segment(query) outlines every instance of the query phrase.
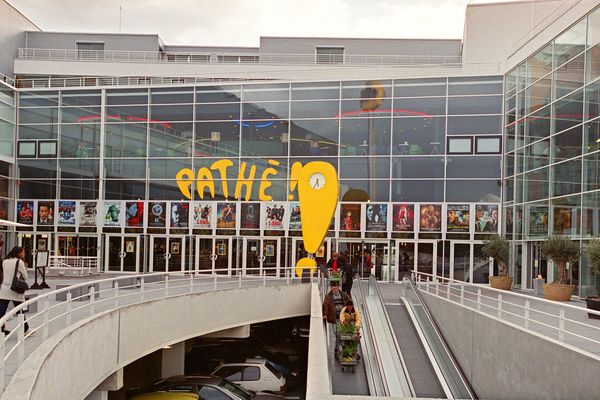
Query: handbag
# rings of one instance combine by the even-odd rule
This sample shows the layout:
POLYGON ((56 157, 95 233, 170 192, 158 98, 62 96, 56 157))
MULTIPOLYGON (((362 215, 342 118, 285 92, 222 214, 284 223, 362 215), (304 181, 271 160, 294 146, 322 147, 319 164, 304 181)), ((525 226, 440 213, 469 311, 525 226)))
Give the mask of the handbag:
POLYGON ((22 277, 18 277, 17 274, 19 262, 21 260, 17 260, 17 262, 15 266, 15 271, 10 289, 17 293, 22 294, 27 290, 29 289, 29 285, 28 284, 22 277))

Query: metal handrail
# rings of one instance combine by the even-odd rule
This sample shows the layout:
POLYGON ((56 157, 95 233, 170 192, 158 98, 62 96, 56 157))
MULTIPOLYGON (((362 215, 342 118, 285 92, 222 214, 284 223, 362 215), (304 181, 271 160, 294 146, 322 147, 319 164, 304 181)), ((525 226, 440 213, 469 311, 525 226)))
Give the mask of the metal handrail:
MULTIPOLYGON (((20 366, 25 358, 25 339, 35 332, 45 341, 55 333, 50 333, 50 325, 60 328, 56 332, 77 322, 106 311, 117 309, 123 305, 139 304, 145 301, 224 289, 264 286, 272 282, 283 285, 302 282, 293 278, 293 268, 281 268, 279 277, 267 275, 267 271, 259 269, 259 273, 255 275, 246 275, 238 274, 231 277, 229 269, 210 270, 205 273, 197 271, 161 272, 145 274, 135 274, 89 281, 40 294, 24 302, 10 310, 0 319, 0 325, 11 325, 9 335, 0 335, 0 392, 4 390, 6 377, 12 375, 7 369, 7 364, 20 366), (26 322, 22 311, 36 307, 38 311, 26 319, 31 329, 26 335, 24 330, 26 322), (64 300, 54 300, 57 296, 66 298, 64 300), (81 304, 73 303, 82 300, 81 304), (16 326, 12 323, 16 319, 16 326)), ((34 343, 28 342, 26 351, 31 352, 36 348, 34 343)))
POLYGON ((575 347, 597 359, 600 349, 600 324, 591 324, 575 319, 577 315, 583 315, 586 321, 589 314, 600 316, 600 312, 568 304, 552 301, 514 292, 509 292, 493 288, 486 285, 472 284, 426 273, 414 272, 417 288, 424 292, 479 312, 483 312, 506 323, 517 326, 537 335, 575 347), (522 300, 523 305, 513 301, 507 301, 506 297, 522 300), (585 331, 589 330, 589 334, 575 329, 583 327, 585 331), (540 328, 548 328, 553 334, 548 334, 545 330, 540 328), (570 337, 578 340, 568 343, 570 337), (482 289, 493 294, 489 295, 484 293, 482 289), (539 319, 546 317, 546 322, 539 319))
POLYGON ((371 325, 371 319, 366 302, 366 298, 361 278, 356 278, 360 301, 365 303, 354 305, 359 308, 359 312, 361 312, 363 321, 363 333, 361 341, 364 343, 363 350, 364 356, 365 370, 370 389, 371 396, 388 396, 389 390, 385 376, 385 372, 382 367, 381 356, 379 353, 373 329, 371 325), (371 365, 370 359, 372 351, 376 365, 371 365))
POLYGON ((343 55, 304 53, 299 54, 289 53, 235 52, 213 52, 209 51, 197 52, 106 50, 51 49, 43 48, 19 48, 17 58, 23 59, 86 62, 181 63, 186 64, 250 64, 317 65, 321 64, 350 65, 435 65, 455 66, 462 64, 462 58, 459 54, 455 56, 435 55, 396 55, 392 54, 382 55, 347 54, 343 55))

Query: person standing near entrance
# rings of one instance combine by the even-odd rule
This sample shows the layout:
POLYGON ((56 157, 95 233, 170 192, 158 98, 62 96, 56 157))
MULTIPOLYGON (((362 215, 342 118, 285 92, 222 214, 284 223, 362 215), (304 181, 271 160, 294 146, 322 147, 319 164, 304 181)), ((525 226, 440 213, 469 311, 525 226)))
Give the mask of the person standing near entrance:
POLYGON ((336 251, 332 253, 332 257, 327 263, 327 268, 332 271, 336 272, 341 269, 341 267, 339 259, 339 255, 336 251))
POLYGON ((355 272, 350 262, 347 261, 343 256, 339 256, 338 259, 341 265, 341 269, 343 273, 342 278, 342 291, 350 296, 351 296, 351 293, 355 272))

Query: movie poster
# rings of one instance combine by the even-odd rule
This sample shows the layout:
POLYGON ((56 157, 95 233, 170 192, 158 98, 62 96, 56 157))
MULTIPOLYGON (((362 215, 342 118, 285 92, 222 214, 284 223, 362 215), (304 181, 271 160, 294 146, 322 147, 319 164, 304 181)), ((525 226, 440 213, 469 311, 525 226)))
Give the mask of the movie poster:
POLYGON ((272 202, 266 204, 263 216, 265 230, 281 230, 285 229, 284 223, 284 219, 286 216, 286 210, 285 203, 272 202))
POLYGON ((58 224, 66 226, 74 226, 76 223, 76 201, 58 201, 58 224))
POLYGON ((32 225, 33 223, 33 217, 34 201, 17 201, 16 206, 16 214, 17 216, 16 221, 23 224, 32 225))
POLYGON ((213 218, 215 214, 214 209, 214 203, 210 202, 201 202, 195 201, 193 207, 193 223, 192 227, 198 229, 212 229, 213 225, 213 218))
POLYGON ((548 207, 531 207, 529 210, 529 235, 547 235, 548 231, 548 207))
POLYGON ((228 203, 217 203, 217 229, 236 229, 236 203, 228 203))
POLYGON ((243 229, 260 230, 260 211, 261 203, 241 203, 241 228, 243 229))
POLYGON ((470 214, 469 205, 447 205, 447 232, 464 233, 468 233, 470 225, 470 214))
POLYGON ((170 205, 170 228, 189 228, 190 204, 186 202, 172 202, 170 205))
POLYGON ((54 225, 54 207, 55 203, 52 201, 38 201, 37 208, 37 226, 49 226, 54 225))
POLYGON ((577 219, 577 212, 575 208, 561 207, 554 207, 554 234, 564 235, 575 234, 575 228, 577 219))
POLYGON ((498 221, 499 211, 497 205, 476 205, 475 210, 475 232, 479 232, 498 233, 499 226, 498 221))
POLYGON ((149 202, 148 205, 149 212, 148 213, 148 227, 159 228, 166 228, 166 208, 167 210, 166 202, 149 202))
POLYGON ((393 204, 393 216, 392 220, 393 224, 393 231, 398 232, 410 232, 414 231, 414 206, 411 204, 393 204))
POLYGON ((340 231, 360 231, 361 227, 361 204, 340 204, 340 231))
POLYGON ((127 227, 143 227, 144 207, 144 201, 127 201, 126 204, 125 219, 125 223, 127 227))
POLYGON ((95 227, 97 223, 97 203, 90 201, 81 201, 79 205, 80 206, 79 223, 79 227, 95 227))
POLYGON ((108 227, 119 227, 123 224, 121 222, 123 218, 122 215, 122 203, 119 201, 104 201, 104 207, 103 226, 108 227))
POLYGON ((382 204, 368 203, 366 206, 366 231, 375 232, 383 232, 387 231, 387 204, 382 204))
POLYGON ((301 214, 299 202, 290 202, 290 210, 289 229, 292 230, 300 230, 302 229, 301 218, 301 214))
POLYGON ((442 209, 441 205, 433 204, 420 204, 420 231, 425 232, 441 232, 442 213, 442 209))

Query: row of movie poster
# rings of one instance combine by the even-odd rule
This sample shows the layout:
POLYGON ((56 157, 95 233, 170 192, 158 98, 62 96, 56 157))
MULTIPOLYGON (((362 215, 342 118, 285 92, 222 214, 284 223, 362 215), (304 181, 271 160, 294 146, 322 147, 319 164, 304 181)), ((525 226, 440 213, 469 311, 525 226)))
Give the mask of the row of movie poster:
MULTIPOLYGON (((141 228, 145 226, 151 228, 238 229, 259 230, 302 230, 300 202, 238 203, 234 202, 122 201, 105 200, 100 207, 97 201, 79 201, 61 200, 56 202, 24 200, 16 203, 17 222, 40 226, 120 227, 141 228)), ((339 231, 350 231, 386 232, 390 223, 392 232, 441 232, 444 212, 441 204, 340 203, 339 208, 339 231)), ((446 232, 465 233, 470 232, 472 207, 468 204, 448 204, 445 209, 446 232)), ((498 205, 478 204, 473 206, 475 214, 473 223, 475 232, 498 232, 498 205)))

